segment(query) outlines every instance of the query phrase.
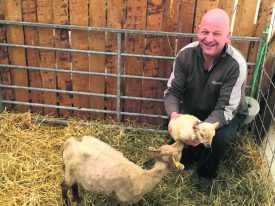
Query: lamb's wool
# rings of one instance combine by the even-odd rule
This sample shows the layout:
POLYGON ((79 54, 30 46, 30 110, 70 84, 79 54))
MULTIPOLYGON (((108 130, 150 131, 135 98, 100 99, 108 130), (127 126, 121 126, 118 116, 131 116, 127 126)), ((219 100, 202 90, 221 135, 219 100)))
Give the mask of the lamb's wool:
POLYGON ((182 115, 177 118, 170 121, 170 126, 172 130, 172 134, 171 134, 174 140, 183 142, 187 140, 197 140, 201 143, 208 147, 209 145, 210 147, 213 138, 215 134, 215 131, 219 124, 217 123, 211 124, 213 123, 202 122, 196 117, 192 115, 191 115, 186 114, 182 115))

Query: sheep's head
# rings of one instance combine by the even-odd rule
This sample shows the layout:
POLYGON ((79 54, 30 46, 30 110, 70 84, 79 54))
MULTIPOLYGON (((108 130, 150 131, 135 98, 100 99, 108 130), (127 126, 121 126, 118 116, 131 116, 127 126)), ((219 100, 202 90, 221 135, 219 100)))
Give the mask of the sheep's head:
POLYGON ((149 150, 152 156, 158 161, 166 163, 169 169, 175 169, 177 168, 181 170, 184 169, 184 165, 181 164, 180 161, 182 153, 183 145, 182 143, 178 142, 177 142, 172 145, 164 145, 156 149, 152 147, 149 147, 149 150))
POLYGON ((220 123, 216 122, 217 123, 211 123, 203 122, 198 124, 197 123, 194 127, 194 131, 195 130, 202 144, 204 144, 207 148, 211 147, 212 142, 214 135, 215 137, 215 132, 220 123))

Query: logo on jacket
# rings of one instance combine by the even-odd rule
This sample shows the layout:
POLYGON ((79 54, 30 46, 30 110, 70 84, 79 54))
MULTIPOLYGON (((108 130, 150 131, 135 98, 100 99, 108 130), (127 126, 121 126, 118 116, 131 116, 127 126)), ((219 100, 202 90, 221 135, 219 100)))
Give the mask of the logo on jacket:
POLYGON ((222 85, 222 82, 218 82, 214 80, 213 79, 212 84, 217 85, 222 85))

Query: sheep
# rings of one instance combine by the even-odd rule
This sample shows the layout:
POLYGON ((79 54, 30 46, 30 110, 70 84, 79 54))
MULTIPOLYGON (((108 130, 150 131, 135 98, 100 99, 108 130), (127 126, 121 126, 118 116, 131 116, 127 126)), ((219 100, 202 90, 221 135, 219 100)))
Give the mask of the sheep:
POLYGON ((171 135, 175 141, 181 141, 183 142, 187 140, 197 140, 204 145, 209 148, 211 145, 213 138, 215 134, 215 131, 219 125, 219 123, 218 122, 214 123, 201 122, 198 118, 192 115, 187 114, 183 114, 177 118, 170 121, 169 126, 171 129, 171 135))
POLYGON ((65 205, 70 205, 70 204, 67 194, 68 189, 72 189, 73 200, 80 204, 81 200, 78 193, 78 183, 86 190, 107 195, 114 197, 121 202, 127 204, 134 203, 140 200, 144 194, 151 191, 170 170, 178 168, 183 170, 184 166, 179 161, 181 156, 183 145, 181 142, 176 142, 172 145, 164 145, 157 149, 149 147, 150 154, 155 158, 156 162, 153 168, 149 170, 144 169, 125 158, 122 153, 116 150, 109 145, 92 136, 85 136, 79 139, 71 138, 65 141, 63 148, 64 180, 61 184, 62 196, 65 205))

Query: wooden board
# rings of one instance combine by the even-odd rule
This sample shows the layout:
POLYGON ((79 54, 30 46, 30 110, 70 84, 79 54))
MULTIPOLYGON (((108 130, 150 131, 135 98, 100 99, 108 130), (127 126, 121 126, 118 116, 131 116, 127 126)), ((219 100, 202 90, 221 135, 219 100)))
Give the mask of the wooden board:
MULTIPOLYGON (((88 26, 88 9, 86 0, 69 0, 70 10, 70 24, 73 25, 88 26)), ((73 49, 87 50, 89 49, 88 38, 88 31, 82 31, 72 30, 71 35, 71 45, 73 49)), ((77 71, 89 71, 89 55, 84 53, 71 53, 72 63, 72 70, 77 71)), ((82 74, 72 74, 73 84, 73 91, 88 92, 90 91, 89 84, 89 76, 82 74)), ((73 99, 73 103, 74 107, 83 108, 89 108, 90 104, 90 97, 81 95, 74 95, 73 99)), ((79 117, 83 117, 88 118, 90 113, 85 112, 77 111, 74 113, 79 117)))
MULTIPOLYGON (((9 1, 5 1, 5 19, 12 21, 22 21, 21 1, 17 0, 11 0, 9 1)), ((8 26, 6 31, 7 31, 7 43, 17 44, 24 45, 24 37, 23 28, 20 26, 8 26)), ((9 48, 8 51, 10 64, 15 65, 26 66, 26 59, 25 50, 21 48, 9 48)), ((16 69, 11 69, 11 81, 13 85, 22 86, 28 86, 28 78, 26 70, 16 69)), ((14 92, 14 100, 19 101, 25 102, 29 102, 29 96, 27 90, 15 89, 14 92)), ((16 106, 16 111, 24 112, 28 111, 29 107, 27 106, 16 106)))
MULTIPOLYGON (((245 0, 239 0, 237 9, 236 14, 235 24, 233 32, 234 37, 235 36, 252 36, 254 27, 254 18, 256 10, 257 2, 259 0, 249 0, 251 1, 245 0)), ((248 41, 231 41, 232 45, 238 49, 240 51, 241 51, 245 58, 248 60, 249 52, 249 48, 250 42, 248 41)), ((253 72, 254 69, 250 69, 248 73, 247 84, 249 85, 251 81, 253 72)))
MULTIPOLYGON (((36 1, 34 0, 22 0, 22 13, 23 21, 32 22, 37 22, 37 18, 36 1)), ((37 46, 39 45, 39 41, 38 30, 36 27, 26 27, 28 26, 24 27, 25 39, 25 43, 26 45, 37 46)), ((40 65, 40 55, 39 50, 35 49, 26 49, 27 63, 28 66, 39 67, 40 65)), ((40 71, 34 70, 29 70, 28 73, 29 83, 30 87, 41 88, 42 86, 40 71)), ((32 91, 31 89, 30 94, 30 98, 32 103, 38 103, 42 104, 43 103, 43 99, 42 92, 38 91, 32 91)), ((35 112, 43 114, 43 107, 32 107, 32 111, 35 112)))
MULTIPOLYGON (((235 36, 252 36, 254 25, 253 26, 254 19, 257 3, 258 0, 239 0, 238 3, 236 14, 235 24, 233 32, 234 37, 235 36)), ((232 41, 232 45, 234 46, 242 52, 245 57, 249 56, 248 55, 249 42, 245 41, 232 41)))
MULTIPOLYGON (((164 4, 164 0, 149 0, 148 3, 147 30, 158 31, 162 31, 163 18, 164 4)), ((161 43, 162 37, 157 36, 153 36, 147 35, 146 40, 145 54, 150 55, 160 55, 161 43)), ((143 94, 143 97, 148 98, 156 98, 157 92, 160 92, 157 87, 158 85, 157 81, 153 80, 143 80, 143 86, 142 90, 143 94)), ((148 58, 145 63, 143 70, 144 76, 151 77, 158 77, 159 73, 158 66, 158 59, 152 58, 148 58)), ((142 105, 141 114, 154 114, 155 109, 154 106, 157 105, 153 102, 146 101, 142 101, 142 105)), ((143 117, 140 121, 153 124, 156 123, 156 118, 151 118, 143 117)))
MULTIPOLYGON (((6 85, 10 85, 12 84, 11 79, 11 73, 9 68, 2 67, 1 66, 0 71, 1 84, 6 85)), ((8 55, 8 51, 7 47, 0 47, 0 64, 9 64, 8 55)), ((5 100, 10 100, 14 99, 13 90, 11 89, 5 89, 1 88, 2 90, 2 99, 5 100)), ((4 26, 0 26, 0 42, 6 43, 7 39, 6 38, 6 27, 4 26)), ((3 20, 4 20, 4 1, 2 0, 0 0, 0 19, 3 20)), ((4 110, 4 107, 10 110, 15 106, 11 104, 2 104, 4 110)))
MULTIPOLYGON (((90 0, 89 14, 89 25, 93 27, 106 27, 106 6, 105 1, 99 0, 90 0)), ((90 44, 90 49, 97 51, 105 51, 106 42, 105 41, 105 32, 89 32, 90 44)), ((105 55, 91 54, 90 57, 90 71, 93 72, 105 73, 105 55)), ((89 80, 90 84, 90 91, 94 93, 98 93, 103 94, 105 93, 105 77, 97 75, 91 75, 89 80)), ((103 97, 92 96, 90 99, 90 106, 92 109, 96 109, 105 110, 105 98, 103 97)), ((97 113, 99 112, 92 112, 91 115, 92 118, 104 118, 105 114, 103 112, 97 113)))
POLYGON ((235 7, 234 9, 234 4, 235 0, 219 0, 218 5, 218 7, 226 11, 230 19, 231 21, 232 19, 233 14, 235 7))
MULTIPOLYGON (((126 29, 131 29, 146 30, 146 9, 147 3, 145 1, 128 0, 126 29)), ((126 53, 139 54, 144 54, 145 46, 145 35, 128 34, 126 40, 126 47, 125 49, 126 53)), ((143 63, 147 61, 141 58, 127 57, 125 61, 126 68, 125 69, 125 74, 129 75, 133 75, 142 76, 143 72, 143 63)), ((127 96, 142 97, 142 80, 138 79, 126 78, 124 82, 124 95, 127 96)), ((129 112, 140 113, 141 109, 141 100, 124 100, 124 105, 123 107, 125 112, 129 112)), ((140 121, 140 117, 126 116, 125 119, 133 121, 140 121)))
MULTIPOLYGON (((46 1, 42 0, 38 0, 37 3, 37 16, 38 22, 45 23, 53 23, 53 2, 52 0, 46 1)), ((54 42, 53 29, 51 28, 39 28, 39 44, 40 46, 49 47, 54 47, 54 42)), ((55 53, 54 51, 50 51, 40 50, 40 67, 53 68, 54 70, 55 66, 55 53)), ((43 88, 54 89, 56 89, 56 76, 55 72, 47 71, 41 71, 42 85, 43 88)), ((57 100, 56 93, 52 92, 43 92, 43 100, 45 104, 55 105, 57 104, 57 100)), ((47 114, 53 115, 57 115, 57 110, 58 109, 45 107, 44 109, 44 113, 47 114)))
MULTIPOLYGON (((177 31, 179 32, 186 33, 193 33, 193 25, 195 20, 194 15, 195 10, 196 2, 195 0, 189 0, 185 1, 181 1, 179 12, 178 23, 177 25, 178 27, 177 31)), ((192 39, 193 38, 178 38, 177 48, 177 52, 189 43, 191 43, 192 39)))
MULTIPOLYGON (((253 36, 257 37, 261 37, 263 32, 265 28, 269 28, 270 23, 275 0, 269 1, 271 0, 262 0, 260 4, 259 13, 258 11, 257 21, 253 28, 252 35, 253 36)), ((248 58, 250 62, 255 62, 257 54, 257 51, 258 43, 252 42, 251 41, 250 46, 249 54, 248 58)))
POLYGON ((198 27, 203 16, 207 11, 213 8, 217 8, 219 0, 198 0, 195 12, 195 19, 193 31, 195 34, 198 30, 198 27))
MULTIPOLYGON (((69 25, 69 15, 68 10, 69 4, 68 0, 53 0, 53 23, 58 24, 69 25)), ((62 48, 70 48, 69 35, 69 30, 65 29, 55 29, 55 37, 54 39, 55 47, 62 48)), ((66 70, 71 70, 71 65, 70 67, 71 59, 71 52, 64 52, 56 51, 56 68, 66 70)), ((57 83, 57 88, 60 90, 72 91, 72 86, 73 88, 72 82, 71 73, 56 73, 57 83)), ((69 94, 60 93, 57 94, 58 100, 58 104, 61 106, 67 106, 71 107, 72 103, 73 95, 69 94)), ((68 117, 72 111, 64 109, 60 109, 58 114, 62 117, 68 117)))
MULTIPOLYGON (((178 28, 177 26, 179 17, 180 1, 170 0, 165 2, 163 23, 162 27, 162 31, 172 32, 176 32, 178 28)), ((177 52, 176 43, 176 37, 172 37, 164 36, 161 41, 162 46, 160 50, 160 54, 161 56, 165 56, 174 57, 175 56, 177 52)), ((161 60, 161 59, 158 61, 159 65, 159 72, 158 77, 165 78, 169 78, 172 71, 173 65, 173 60, 161 60)), ((158 92, 157 90, 156 97, 158 99, 163 99, 164 92, 167 87, 167 82, 162 81, 158 81, 157 83, 158 92)), ((157 102, 156 101, 154 109, 155 107, 154 113, 158 115, 166 115, 163 102, 157 102)), ((156 122, 156 123, 160 123, 164 120, 158 118, 156 122)))

